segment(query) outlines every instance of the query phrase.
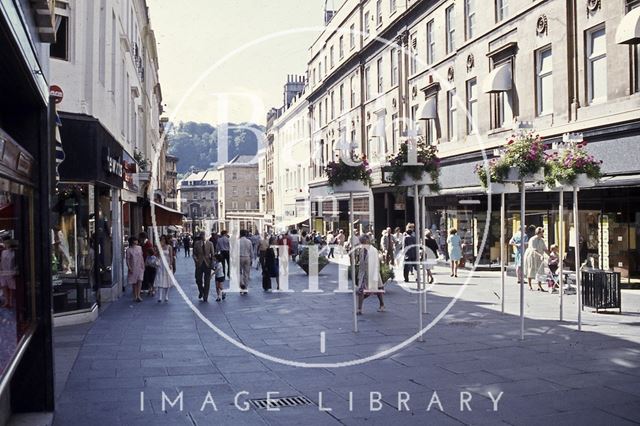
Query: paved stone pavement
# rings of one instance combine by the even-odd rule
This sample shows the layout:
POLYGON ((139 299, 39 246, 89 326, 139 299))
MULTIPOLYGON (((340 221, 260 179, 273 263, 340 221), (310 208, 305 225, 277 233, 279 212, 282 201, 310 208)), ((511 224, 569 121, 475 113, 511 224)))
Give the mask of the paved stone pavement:
MULTIPOLYGON (((428 296, 428 312, 424 324, 434 320, 462 289, 461 297, 424 337, 424 342, 415 342, 378 360, 342 368, 301 368, 270 361, 244 351, 226 341, 202 322, 173 288, 170 302, 160 304, 148 299, 135 305, 126 297, 104 309, 96 323, 55 329, 58 385, 54 425, 198 425, 221 424, 245 425, 418 424, 516 424, 520 425, 585 424, 623 425, 640 423, 640 293, 624 292, 622 314, 597 314, 584 310, 582 332, 577 332, 575 296, 565 298, 565 322, 558 322, 558 296, 526 291, 526 340, 519 340, 518 288, 512 277, 507 283, 506 314, 500 314, 499 275, 494 272, 476 273, 464 287, 467 271, 455 280, 440 268, 428 296), (241 409, 249 399, 267 398, 267 392, 280 392, 271 396, 306 396, 313 404, 269 411, 252 407, 243 412, 233 404, 236 396, 241 409), (183 407, 163 405, 162 392, 172 401, 182 392, 183 407), (495 412, 491 401, 502 393, 495 412), (461 410, 461 398, 469 401, 461 410), (399 408, 399 399, 409 400, 399 408)), ((263 293, 257 273, 248 296, 232 294, 223 302, 198 303, 191 260, 179 258, 177 279, 201 314, 238 342, 267 355, 305 363, 333 363, 359 359, 393 347, 417 332, 418 314, 417 297, 395 283, 387 286, 387 312, 377 313, 375 298, 366 300, 359 333, 352 333, 352 295, 336 292, 338 266, 330 265, 320 274, 321 293, 302 293, 307 286, 306 275, 294 264, 289 265, 291 293, 263 293), (321 331, 326 337, 326 353, 321 353, 321 331)))

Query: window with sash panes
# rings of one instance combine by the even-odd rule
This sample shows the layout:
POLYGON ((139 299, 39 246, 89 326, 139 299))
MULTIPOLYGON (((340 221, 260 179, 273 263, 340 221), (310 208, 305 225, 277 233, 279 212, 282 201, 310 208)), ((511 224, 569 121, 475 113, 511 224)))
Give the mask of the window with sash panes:
POLYGON ((426 55, 426 61, 428 65, 432 65, 435 61, 435 50, 436 44, 435 46, 434 25, 434 21, 432 20, 427 23, 426 30, 426 46, 427 50, 426 55))
MULTIPOLYGON (((640 92, 640 43, 630 44, 629 48, 631 55, 631 93, 636 93, 640 92)), ((626 0, 626 5, 625 10, 627 14, 632 10, 640 7, 640 0, 626 0)))
POLYGON ((601 26, 587 31, 586 42, 587 40, 587 75, 588 97, 589 103, 594 103, 606 101, 607 97, 607 63, 606 40, 606 32, 604 26, 601 26))
POLYGON ((335 93, 333 90, 330 95, 330 116, 331 120, 333 120, 335 116, 335 93))
POLYGON ((396 86, 398 83, 398 51, 396 48, 392 48, 390 54, 390 70, 391 74, 390 77, 390 81, 392 86, 396 86))
POLYGON ((536 51, 536 101, 537 115, 541 116, 553 113, 553 73, 552 50, 550 46, 536 51))
POLYGON ((399 129, 398 128, 398 115, 399 114, 395 113, 392 115, 391 132, 391 143, 390 152, 388 151, 387 153, 394 153, 396 152, 399 129))
POLYGON ((449 141, 453 141, 457 140, 457 116, 456 89, 452 89, 447 92, 447 134, 449 141))
POLYGON ((367 10, 364 15, 364 38, 367 38, 370 34, 370 14, 367 10))
POLYGON ((419 106, 420 105, 413 105, 410 110, 411 128, 414 131, 418 129, 418 124, 416 119, 417 117, 417 113, 419 106))
POLYGON ((339 39, 339 57, 341 60, 344 56, 344 37, 342 34, 339 39))
POLYGON ((496 0, 495 10, 496 16, 496 22, 500 22, 507 18, 508 17, 509 9, 509 0, 496 0))
POLYGON ((370 158, 370 146, 369 148, 371 135, 372 125, 370 124, 366 126, 366 130, 365 137, 363 140, 363 148, 362 150, 364 154, 367 158, 370 158))
POLYGON ((469 135, 474 133, 477 129, 477 123, 478 109, 477 105, 478 101, 478 93, 477 82, 476 78, 472 78, 466 82, 466 97, 467 119, 467 134, 469 135))
POLYGON ((376 25, 378 26, 382 25, 383 22, 382 17, 382 0, 376 0, 376 25))
POLYGON ((454 5, 450 5, 445 11, 445 18, 446 40, 446 48, 447 54, 452 52, 455 48, 455 12, 454 5))
POLYGON ((351 76, 350 79, 350 108, 354 108, 356 103, 356 83, 355 76, 351 76))
POLYGON ((475 33, 476 17, 476 0, 464 0, 465 24, 465 39, 472 39, 475 33))
POLYGON ((356 44, 355 42, 356 38, 355 40, 356 35, 355 24, 351 24, 350 27, 349 40, 350 38, 350 49, 352 50, 354 49, 356 44))
POLYGON ((365 101, 369 100, 371 96, 371 71, 370 67, 366 67, 365 69, 365 73, 364 77, 365 81, 365 101))
POLYGON ((384 90, 383 83, 383 73, 384 75, 383 66, 383 60, 382 58, 378 58, 377 63, 377 80, 378 78, 377 85, 377 92, 378 94, 382 94, 384 90))
POLYGON ((409 52, 410 54, 410 74, 412 75, 416 73, 417 71, 417 58, 418 54, 417 49, 417 34, 415 33, 411 35, 410 40, 409 52))

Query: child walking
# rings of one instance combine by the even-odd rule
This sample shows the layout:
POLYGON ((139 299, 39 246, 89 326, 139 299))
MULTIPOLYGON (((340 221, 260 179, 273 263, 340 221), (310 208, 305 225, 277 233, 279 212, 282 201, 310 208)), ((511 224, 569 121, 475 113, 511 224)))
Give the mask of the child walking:
POLYGON ((148 286, 149 284, 149 292, 153 297, 155 286, 155 278, 157 273, 157 269, 159 265, 159 261, 155 254, 154 248, 149 248, 146 252, 147 256, 145 262, 145 270, 148 271, 147 278, 149 281, 148 286))
POLYGON ((222 261, 224 257, 220 254, 216 254, 214 264, 213 266, 215 279, 216 288, 216 292, 217 296, 216 301, 220 302, 226 298, 226 294, 223 290, 225 278, 225 275, 222 261))

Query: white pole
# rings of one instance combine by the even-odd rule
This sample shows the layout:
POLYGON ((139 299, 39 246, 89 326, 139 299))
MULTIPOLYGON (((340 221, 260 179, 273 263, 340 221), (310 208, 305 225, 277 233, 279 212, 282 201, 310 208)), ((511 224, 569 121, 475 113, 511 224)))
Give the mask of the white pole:
POLYGON ((575 261, 576 277, 575 281, 576 285, 577 305, 578 314, 577 318, 578 322, 578 331, 582 331, 581 314, 582 309, 581 290, 580 261, 579 244, 579 230, 578 191, 578 186, 573 186, 573 214, 574 218, 575 250, 575 261))
POLYGON ((520 339, 524 341, 524 287, 525 283, 524 272, 525 243, 525 182, 522 178, 520 182, 521 186, 521 190, 520 223, 520 263, 520 270, 521 274, 520 281, 520 323, 521 321, 520 330, 520 339))
POLYGON ((561 187, 560 191, 559 210, 559 236, 558 240, 559 260, 559 277, 560 297, 559 320, 563 322, 563 295, 564 291, 563 268, 564 240, 564 191, 561 187))
POLYGON ((423 342, 424 340, 422 335, 423 323, 422 310, 423 312, 422 303, 423 301, 421 293, 420 266, 419 260, 420 253, 418 248, 421 240, 420 235, 420 213, 419 192, 419 188, 417 184, 414 184, 414 208, 416 243, 417 247, 413 247, 417 252, 417 261, 415 270, 416 272, 416 282, 418 294, 419 320, 419 333, 420 333, 418 341, 423 342))
MULTIPOLYGON (((421 239, 422 243, 419 245, 424 246, 424 242, 426 242, 425 234, 427 229, 426 200, 426 195, 421 198, 420 206, 422 210, 422 232, 421 239)), ((424 291, 422 295, 423 300, 422 305, 422 313, 427 315, 427 275, 426 270, 427 264, 423 262, 421 265, 423 281, 424 281, 424 291)), ((424 256, 424 262, 428 261, 427 256, 427 252, 425 249, 424 256)))
POLYGON ((353 213, 354 205, 353 194, 351 191, 349 194, 349 210, 350 226, 349 239, 350 254, 351 272, 353 287, 353 324, 354 332, 358 332, 357 305, 357 287, 355 265, 355 254, 353 245, 354 237, 354 211, 353 213))
POLYGON ((505 259, 506 255, 505 244, 505 202, 506 196, 504 192, 501 195, 500 227, 500 246, 501 280, 501 311, 503 315, 505 312, 505 280, 506 264, 505 259))

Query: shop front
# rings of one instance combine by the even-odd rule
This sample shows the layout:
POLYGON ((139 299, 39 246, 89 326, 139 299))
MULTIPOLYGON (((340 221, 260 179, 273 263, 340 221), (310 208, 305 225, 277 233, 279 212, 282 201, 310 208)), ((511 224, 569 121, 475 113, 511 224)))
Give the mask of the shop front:
MULTIPOLYGON (((604 178, 597 187, 579 191, 579 236, 578 247, 581 264, 587 263, 590 267, 620 272, 623 285, 640 287, 640 251, 637 243, 640 237, 640 179, 604 178)), ((481 191, 467 188, 454 191, 445 190, 438 197, 426 197, 427 227, 432 230, 443 252, 446 253, 446 238, 450 230, 456 228, 462 239, 464 259, 469 265, 477 261, 480 267, 498 267, 500 262, 500 195, 493 195, 489 205, 489 196, 481 191)), ((527 190, 525 226, 543 227, 547 245, 560 244, 561 239, 565 248, 565 268, 575 269, 575 257, 576 243, 574 235, 572 193, 564 193, 564 216, 561 229, 559 213, 559 192, 546 192, 538 187, 527 190)), ((511 270, 515 268, 515 251, 507 242, 520 228, 520 194, 507 194, 505 208, 506 213, 505 232, 507 262, 511 270)))
POLYGON ((125 184, 128 171, 123 156, 124 151, 117 141, 94 118, 81 115, 61 113, 61 138, 67 159, 59 166, 60 179, 56 191, 56 200, 53 211, 52 247, 53 251, 54 311, 57 325, 92 320, 97 317, 97 307, 101 302, 115 300, 120 296, 124 282, 124 246, 123 217, 131 224, 131 206, 126 206, 127 213, 123 214, 123 205, 121 195, 125 193, 125 184))
POLYGON ((12 413, 42 411, 52 411, 54 406, 51 298, 51 266, 49 211, 55 158, 49 125, 52 121, 50 112, 49 86, 46 80, 49 46, 38 39, 38 31, 31 3, 3 1, 0 5, 0 91, 3 100, 0 104, 0 424, 7 424, 12 413))

